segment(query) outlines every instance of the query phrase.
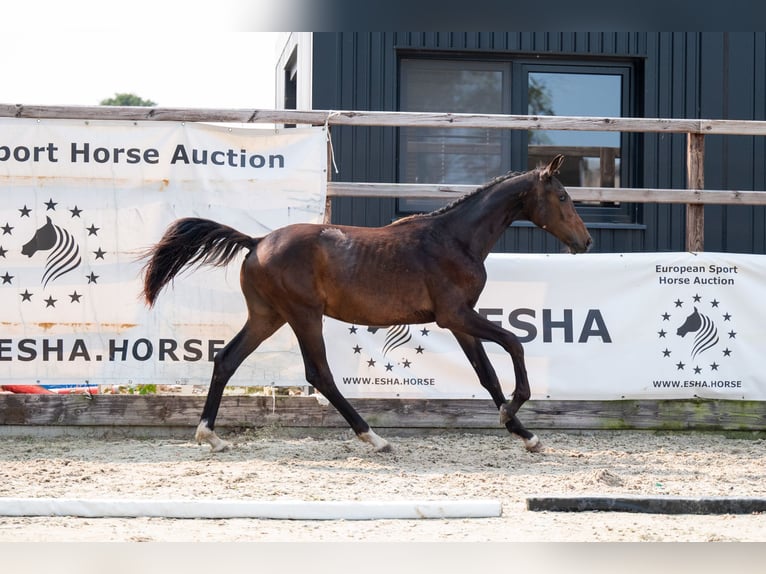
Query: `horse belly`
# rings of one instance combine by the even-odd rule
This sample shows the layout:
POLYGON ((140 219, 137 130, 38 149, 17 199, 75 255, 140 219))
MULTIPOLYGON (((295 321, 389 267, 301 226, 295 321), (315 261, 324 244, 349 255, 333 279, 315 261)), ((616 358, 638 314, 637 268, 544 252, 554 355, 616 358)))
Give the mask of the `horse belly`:
POLYGON ((347 277, 333 282, 332 286, 325 289, 326 304, 325 315, 347 322, 366 325, 387 325, 429 322, 433 320, 433 311, 427 291, 422 285, 401 280, 384 279, 369 281, 351 281, 347 277))

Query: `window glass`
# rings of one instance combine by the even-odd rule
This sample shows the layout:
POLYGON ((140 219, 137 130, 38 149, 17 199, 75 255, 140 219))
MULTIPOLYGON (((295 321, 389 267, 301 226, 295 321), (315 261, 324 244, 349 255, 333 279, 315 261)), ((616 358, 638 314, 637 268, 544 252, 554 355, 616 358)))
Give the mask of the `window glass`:
MULTIPOLYGON (((612 117, 629 116, 633 105, 631 94, 631 68, 629 64, 588 62, 584 63, 525 58, 496 60, 417 58, 400 59, 399 107, 402 111, 612 117)), ((399 129, 400 139, 399 181, 411 183, 481 184, 511 170, 531 170, 561 152, 567 157, 559 177, 566 187, 617 187, 629 178, 628 160, 635 146, 634 137, 616 132, 557 131, 541 130, 527 132, 507 129, 427 128, 404 127, 399 129)), ((625 203, 581 202, 577 208, 587 223, 634 223, 636 215, 635 205, 625 203)), ((446 201, 399 199, 397 208, 402 214, 435 209, 446 201)))
MULTIPOLYGON (((600 132, 557 130, 529 131, 528 168, 532 168, 560 152, 568 157, 560 175, 563 185, 591 187, 614 187, 620 185, 620 158, 621 134, 617 132, 600 132)), ((538 72, 529 72, 528 77, 528 91, 527 114, 536 115, 620 117, 622 113, 622 76, 617 74, 538 72)))
MULTIPOLYGON (((401 146, 400 181, 414 183, 439 183, 472 184, 487 181, 509 170, 508 137, 499 130, 464 128, 400 128, 401 146)), ((509 65, 504 63, 436 60, 402 60, 400 106, 403 111, 468 113, 509 113, 509 65)), ((428 211, 444 203, 436 200, 400 200, 399 205, 401 211, 428 211)))

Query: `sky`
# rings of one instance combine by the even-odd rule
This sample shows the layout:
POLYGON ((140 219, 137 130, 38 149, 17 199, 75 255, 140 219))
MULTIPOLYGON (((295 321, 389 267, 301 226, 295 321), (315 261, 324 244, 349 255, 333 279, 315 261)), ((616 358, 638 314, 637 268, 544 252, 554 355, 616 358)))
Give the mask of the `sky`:
POLYGON ((283 34, 275 32, 245 32, 208 30, 198 25, 184 30, 183 26, 168 26, 163 29, 100 29, 53 26, 17 31, 0 28, 0 103, 35 105, 96 105, 118 93, 131 93, 165 107, 275 109, 275 103, 275 67, 278 54, 277 45, 283 34))

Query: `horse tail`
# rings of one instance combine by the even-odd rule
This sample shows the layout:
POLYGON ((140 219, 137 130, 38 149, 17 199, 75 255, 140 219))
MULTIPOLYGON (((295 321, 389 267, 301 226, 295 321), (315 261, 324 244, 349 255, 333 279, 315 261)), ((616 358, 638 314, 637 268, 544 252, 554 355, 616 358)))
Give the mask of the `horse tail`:
POLYGON ((144 280, 143 295, 148 306, 153 306, 159 293, 183 269, 195 265, 225 266, 243 249, 253 249, 260 240, 244 234, 230 227, 210 220, 199 218, 184 218, 175 221, 167 229, 158 243, 143 254, 141 258, 148 260, 143 269, 144 280))

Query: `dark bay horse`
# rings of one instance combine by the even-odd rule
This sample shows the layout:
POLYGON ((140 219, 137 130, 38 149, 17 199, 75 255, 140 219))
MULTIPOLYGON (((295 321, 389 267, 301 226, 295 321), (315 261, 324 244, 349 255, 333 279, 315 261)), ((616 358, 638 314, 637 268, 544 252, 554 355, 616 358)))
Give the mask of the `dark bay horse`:
POLYGON ((146 253, 143 294, 148 305, 153 306, 161 290, 183 269, 194 264, 226 265, 243 249, 249 250, 241 266, 240 281, 249 314, 244 326, 215 357, 211 383, 195 439, 209 443, 214 451, 226 450, 230 445, 215 434, 214 426, 224 387, 243 360, 286 322, 294 330, 303 357, 306 379, 339 411, 359 438, 379 451, 389 450, 389 443, 375 433, 338 390, 328 364, 322 332, 323 314, 351 324, 382 326, 433 322, 451 331, 500 411, 500 420, 510 432, 520 437, 529 451, 540 450, 539 438, 524 427, 515 414, 531 394, 521 344, 515 335, 478 314, 474 308, 487 279, 484 261, 501 234, 516 219, 527 219, 554 235, 574 253, 587 251, 593 241, 564 187, 555 177, 564 157, 558 155, 546 166, 522 174, 502 176, 432 213, 407 217, 379 229, 325 224, 294 224, 276 230, 263 237, 254 238, 222 224, 205 219, 183 218, 171 224, 159 242, 146 253), (482 346, 482 338, 498 343, 512 357, 516 387, 510 402, 505 399, 498 378, 482 346))

